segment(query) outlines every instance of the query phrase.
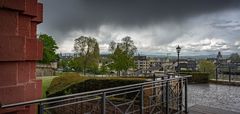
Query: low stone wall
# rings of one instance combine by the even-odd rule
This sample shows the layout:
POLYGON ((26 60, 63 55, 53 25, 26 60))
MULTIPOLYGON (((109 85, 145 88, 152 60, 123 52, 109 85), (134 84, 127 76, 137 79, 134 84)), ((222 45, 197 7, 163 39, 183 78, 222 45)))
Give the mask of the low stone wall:
POLYGON ((217 81, 214 79, 209 81, 211 82, 209 83, 217 84, 226 85, 239 86, 240 86, 240 81, 234 81, 230 82, 227 80, 219 80, 217 81))
POLYGON ((45 64, 39 64, 39 62, 36 66, 36 76, 40 77, 41 76, 51 76, 55 75, 55 74, 57 67, 57 63, 45 64))
POLYGON ((40 77, 43 76, 54 76, 55 74, 55 69, 47 68, 37 68, 36 71, 36 76, 40 77))

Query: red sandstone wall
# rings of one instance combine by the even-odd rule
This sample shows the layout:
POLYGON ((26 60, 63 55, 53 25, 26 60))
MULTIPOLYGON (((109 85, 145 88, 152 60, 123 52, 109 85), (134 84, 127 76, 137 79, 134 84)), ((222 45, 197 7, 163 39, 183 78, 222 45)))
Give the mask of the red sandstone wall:
MULTIPOLYGON (((36 61, 41 59, 42 55, 42 43, 36 39, 37 24, 41 23, 43 18, 42 13, 43 9, 43 5, 37 2, 37 0, 0 0, 0 103, 5 104, 13 103, 38 99, 41 97, 41 81, 36 79, 35 73, 36 65, 36 61)), ((36 111, 34 106, 29 107, 23 107, 14 109, 2 110, 0 108, 0 114, 6 112, 15 114, 34 114, 36 111)))

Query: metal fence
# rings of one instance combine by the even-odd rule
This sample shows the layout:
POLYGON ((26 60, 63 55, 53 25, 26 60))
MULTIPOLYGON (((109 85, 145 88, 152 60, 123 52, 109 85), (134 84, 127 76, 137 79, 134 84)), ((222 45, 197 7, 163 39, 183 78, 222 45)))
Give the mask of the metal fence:
POLYGON ((231 82, 240 81, 240 67, 233 65, 226 65, 224 66, 218 66, 216 69, 216 78, 215 76, 216 81, 226 81, 231 82))
POLYGON ((38 114, 157 114, 176 114, 185 112, 186 113, 188 112, 187 97, 187 77, 177 77, 173 78, 148 82, 130 85, 99 90, 87 92, 68 95, 37 100, 26 102, 4 105, 2 105, 1 108, 9 108, 21 106, 26 106, 34 104, 38 106, 38 114))

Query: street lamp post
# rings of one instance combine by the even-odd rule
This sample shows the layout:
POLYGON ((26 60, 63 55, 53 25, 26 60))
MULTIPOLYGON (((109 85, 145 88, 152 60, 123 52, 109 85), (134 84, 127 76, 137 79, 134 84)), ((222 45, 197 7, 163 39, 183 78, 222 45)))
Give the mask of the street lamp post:
POLYGON ((182 48, 178 45, 176 49, 178 56, 178 63, 177 70, 179 76, 180 70, 179 60, 179 56, 181 49, 182 48))
MULTIPOLYGON (((180 76, 180 69, 179 60, 179 56, 181 49, 182 48, 178 45, 176 48, 177 53, 178 57, 178 63, 177 70, 178 74, 177 72, 178 76, 180 76)), ((181 91, 179 97, 180 95, 180 99, 178 99, 178 103, 181 104, 182 104, 182 97, 183 99, 182 95, 183 95, 181 91)), ((180 83, 179 88, 182 88, 183 84, 182 86, 183 83, 181 79, 179 82, 180 83)), ((177 105, 179 106, 178 109, 182 110, 182 105, 177 105)))

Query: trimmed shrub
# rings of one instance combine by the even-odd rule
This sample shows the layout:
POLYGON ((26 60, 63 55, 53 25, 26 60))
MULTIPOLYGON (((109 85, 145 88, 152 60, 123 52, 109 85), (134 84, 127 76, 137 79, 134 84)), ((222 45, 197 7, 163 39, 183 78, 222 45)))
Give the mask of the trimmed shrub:
POLYGON ((47 97, 61 96, 62 95, 70 94, 83 92, 96 90, 110 88, 120 86, 128 85, 133 84, 146 82, 144 78, 105 78, 101 78, 85 77, 77 75, 71 75, 69 76, 61 76, 54 79, 53 80, 50 86, 47 91, 47 97))
POLYGON ((209 75, 211 74, 204 72, 182 72, 179 74, 184 75, 192 75, 192 77, 188 78, 188 82, 193 83, 208 83, 209 81, 209 75))
POLYGON ((63 74, 62 75, 62 76, 57 77, 53 79, 51 83, 46 92, 46 94, 47 96, 51 94, 53 94, 59 91, 63 90, 76 83, 79 83, 84 81, 88 79, 88 77, 85 77, 81 76, 77 73, 65 73, 63 74))

